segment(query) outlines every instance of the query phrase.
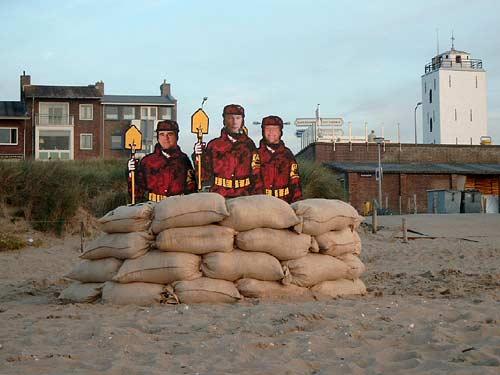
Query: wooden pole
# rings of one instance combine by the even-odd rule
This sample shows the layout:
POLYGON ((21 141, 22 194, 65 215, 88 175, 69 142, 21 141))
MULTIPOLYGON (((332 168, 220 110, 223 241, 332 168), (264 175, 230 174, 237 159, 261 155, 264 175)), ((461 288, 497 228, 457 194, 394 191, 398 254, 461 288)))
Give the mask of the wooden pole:
POLYGON ((374 198, 373 202, 372 217, 372 233, 377 233, 378 228, 377 209, 376 201, 374 198))
POLYGON ((408 243, 407 226, 407 222, 406 218, 402 218, 402 223, 403 239, 403 243, 408 243))
POLYGON ((407 206, 407 214, 410 214, 411 212, 411 199, 412 198, 408 197, 407 206))
POLYGON ((399 214, 402 215, 402 198, 400 194, 399 196, 399 203, 398 201, 399 209, 399 214))
POLYGON ((417 196, 415 193, 413 197, 414 199, 414 214, 417 214, 417 196))

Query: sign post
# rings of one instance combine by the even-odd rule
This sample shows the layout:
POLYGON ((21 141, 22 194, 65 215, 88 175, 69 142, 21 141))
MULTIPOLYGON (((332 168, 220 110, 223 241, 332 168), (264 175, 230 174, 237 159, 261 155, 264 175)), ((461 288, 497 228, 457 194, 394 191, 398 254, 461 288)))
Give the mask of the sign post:
MULTIPOLYGON (((136 151, 142 149, 142 134, 139 130, 135 125, 131 125, 125 132, 125 149, 131 149, 131 159, 134 159, 136 151)), ((132 205, 135 204, 135 171, 131 171, 131 197, 132 205)))
MULTIPOLYGON (((191 117, 191 132, 197 135, 198 143, 202 145, 203 139, 203 135, 208 134, 209 122, 209 118, 202 108, 200 108, 196 111, 195 111, 191 117)), ((202 187, 202 155, 196 155, 197 167, 198 190, 200 191, 202 187)))

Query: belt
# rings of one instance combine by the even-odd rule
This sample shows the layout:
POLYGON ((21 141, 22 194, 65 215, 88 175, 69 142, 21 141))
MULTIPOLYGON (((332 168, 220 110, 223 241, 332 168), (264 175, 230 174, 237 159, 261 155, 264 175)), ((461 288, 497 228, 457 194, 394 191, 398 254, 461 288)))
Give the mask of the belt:
POLYGON ((167 196, 153 193, 149 193, 148 196, 148 200, 151 201, 156 202, 160 202, 162 200, 167 198, 167 196))
POLYGON ((241 188, 246 187, 250 185, 250 178, 240 179, 236 179, 234 180, 216 176, 215 178, 214 185, 219 186, 227 188, 241 188))
POLYGON ((286 188, 278 189, 265 189, 265 194, 268 195, 278 197, 283 197, 288 195, 289 193, 289 189, 287 186, 286 188))

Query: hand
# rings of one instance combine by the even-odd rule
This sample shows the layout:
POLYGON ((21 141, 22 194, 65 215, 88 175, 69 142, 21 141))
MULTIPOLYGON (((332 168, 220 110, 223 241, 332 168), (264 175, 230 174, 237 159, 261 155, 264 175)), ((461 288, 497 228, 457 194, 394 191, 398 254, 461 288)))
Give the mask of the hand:
POLYGON ((128 161, 128 171, 130 172, 135 171, 136 167, 136 159, 133 158, 128 161))
POLYGON ((194 151, 195 155, 201 155, 205 149, 206 143, 202 142, 204 143, 197 142, 194 146, 194 151))

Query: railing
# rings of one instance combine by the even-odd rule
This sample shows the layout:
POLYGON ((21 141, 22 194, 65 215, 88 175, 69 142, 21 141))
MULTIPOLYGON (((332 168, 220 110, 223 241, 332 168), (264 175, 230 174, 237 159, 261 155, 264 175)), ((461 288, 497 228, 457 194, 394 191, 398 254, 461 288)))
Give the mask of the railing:
POLYGON ((38 125, 74 125, 74 116, 72 115, 36 115, 35 118, 35 124, 38 125))
POLYGON ((462 60, 458 63, 456 60, 448 59, 442 59, 442 60, 430 63, 425 66, 425 72, 426 74, 433 71, 437 70, 441 68, 445 68, 452 69, 450 68, 469 70, 483 70, 483 65, 482 60, 478 59, 462 60))

